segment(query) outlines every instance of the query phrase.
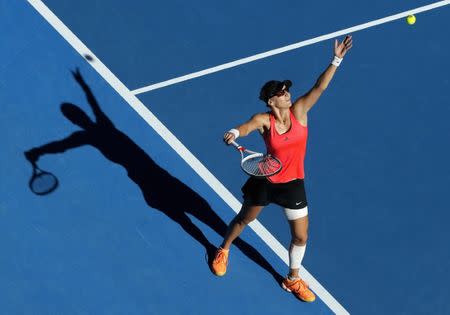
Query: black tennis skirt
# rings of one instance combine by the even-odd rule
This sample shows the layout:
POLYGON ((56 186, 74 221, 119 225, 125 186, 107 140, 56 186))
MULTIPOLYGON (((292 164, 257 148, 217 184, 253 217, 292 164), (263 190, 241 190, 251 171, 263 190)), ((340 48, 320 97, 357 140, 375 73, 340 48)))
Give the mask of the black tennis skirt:
POLYGON ((272 183, 265 178, 250 177, 246 182, 241 189, 243 193, 244 203, 251 206, 265 206, 271 203, 273 203, 285 208, 294 209, 300 209, 307 206, 306 194, 303 179, 298 179, 285 183, 272 183))

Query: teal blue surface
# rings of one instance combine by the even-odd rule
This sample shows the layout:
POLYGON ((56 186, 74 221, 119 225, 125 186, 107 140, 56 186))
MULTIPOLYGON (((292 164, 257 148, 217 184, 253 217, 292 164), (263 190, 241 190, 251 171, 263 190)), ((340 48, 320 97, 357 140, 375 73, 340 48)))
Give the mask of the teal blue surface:
MULTIPOLYGON (((285 275, 287 266, 248 228, 239 247, 233 247, 229 273, 221 279, 211 275, 205 260, 205 246, 220 244, 220 232, 235 214, 220 197, 171 149, 53 28, 28 3, 0 1, 0 28, 2 32, 0 79, 0 135, 3 145, 0 157, 0 216, 2 253, 0 295, 2 314, 227 314, 332 313, 320 300, 312 304, 301 303, 281 289, 271 273, 285 275), (105 114, 113 123, 111 142, 122 140, 117 150, 85 145, 61 153, 41 156, 39 166, 56 174, 61 184, 55 192, 43 198, 32 194, 27 187, 32 170, 22 152, 67 137, 80 128, 69 121, 59 109, 64 101, 77 105, 93 119, 93 112, 70 71, 78 67, 105 114), (181 193, 196 208, 182 209, 177 202, 181 193), (142 176, 129 175, 135 165, 142 176), (112 162, 110 153, 125 160, 112 162)), ((331 84, 309 116, 310 135, 306 165, 306 183, 310 215, 310 238, 303 265, 352 314, 448 314, 450 310, 447 302, 450 259, 447 196, 450 185, 450 131, 448 38, 450 7, 445 7, 417 15, 417 23, 411 28, 403 19, 352 34, 355 43, 331 84)), ((157 5, 142 1, 48 1, 44 3, 87 45, 130 90, 424 5, 426 1, 313 3, 228 2, 223 3, 168 1, 157 5)), ((239 156, 220 141, 224 131, 266 108, 257 98, 260 86, 269 79, 292 79, 294 97, 306 92, 331 59, 333 41, 328 41, 141 95, 140 99, 239 200, 245 176, 238 167, 239 156)), ((284 246, 289 244, 289 232, 281 210, 273 205, 264 210, 259 220, 284 246)), ((255 149, 264 149, 261 140, 256 134, 240 141, 255 149)))

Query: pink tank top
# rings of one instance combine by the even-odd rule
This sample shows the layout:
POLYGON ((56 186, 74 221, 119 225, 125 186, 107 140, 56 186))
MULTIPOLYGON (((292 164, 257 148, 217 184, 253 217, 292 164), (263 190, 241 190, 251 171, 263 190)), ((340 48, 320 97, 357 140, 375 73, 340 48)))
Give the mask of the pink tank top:
POLYGON ((282 170, 278 173, 267 178, 273 183, 285 183, 297 179, 304 179, 304 160, 306 152, 306 147, 308 132, 308 128, 300 124, 296 119, 290 110, 291 128, 286 133, 280 134, 276 131, 274 114, 270 113, 270 130, 267 130, 263 135, 266 145, 268 153, 278 158, 282 164, 282 170))

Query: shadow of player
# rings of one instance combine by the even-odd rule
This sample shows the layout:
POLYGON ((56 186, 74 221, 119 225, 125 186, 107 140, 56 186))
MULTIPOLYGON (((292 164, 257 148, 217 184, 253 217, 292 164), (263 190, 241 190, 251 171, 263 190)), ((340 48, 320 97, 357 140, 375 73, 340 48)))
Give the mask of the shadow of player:
MULTIPOLYGON (((42 155, 60 153, 85 145, 90 145, 96 148, 109 160, 124 167, 127 171, 128 176, 141 190, 146 203, 151 207, 160 211, 177 223, 191 236, 205 248, 209 265, 216 249, 209 241, 200 229, 192 221, 187 214, 191 215, 211 228, 222 237, 226 234, 227 225, 215 212, 203 198, 189 187, 155 163, 149 155, 124 133, 116 128, 112 122, 101 109, 89 87, 86 83, 78 70, 72 72, 74 78, 84 91, 95 116, 95 121, 91 120, 89 116, 76 105, 69 103, 63 103, 60 108, 64 116, 74 124, 81 128, 63 139, 45 144, 25 152, 26 158, 32 162, 36 162, 42 155)), ((282 280, 282 276, 278 274, 263 256, 246 242, 239 238, 234 243, 245 255, 271 274, 278 283, 282 280)))

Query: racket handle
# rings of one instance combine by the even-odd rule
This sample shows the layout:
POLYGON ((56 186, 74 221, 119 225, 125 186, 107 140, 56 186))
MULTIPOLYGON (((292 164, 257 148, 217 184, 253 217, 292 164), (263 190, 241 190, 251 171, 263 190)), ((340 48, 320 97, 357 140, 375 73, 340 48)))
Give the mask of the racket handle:
POLYGON ((242 151, 246 149, 244 148, 233 140, 230 144, 231 144, 239 150, 242 151))
POLYGON ((233 140, 229 143, 236 147, 237 147, 241 146, 233 140))
POLYGON ((37 165, 36 161, 29 161, 31 164, 33 168, 33 171, 36 172, 36 171, 40 170, 38 166, 37 165))

